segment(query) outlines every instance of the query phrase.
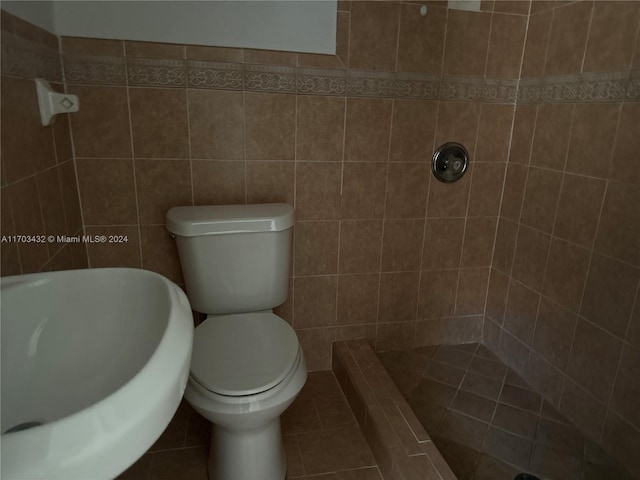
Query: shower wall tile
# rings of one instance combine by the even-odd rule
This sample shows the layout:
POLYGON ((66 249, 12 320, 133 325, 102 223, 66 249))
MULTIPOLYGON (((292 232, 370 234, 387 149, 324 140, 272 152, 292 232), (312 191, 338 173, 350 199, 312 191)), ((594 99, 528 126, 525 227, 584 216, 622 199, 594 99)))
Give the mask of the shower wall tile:
POLYGON ((191 173, 194 205, 223 204, 245 204, 246 192, 246 166, 244 162, 232 161, 200 160, 191 160, 191 173))
POLYGON ((571 3, 554 9, 550 32, 548 49, 544 72, 545 76, 561 75, 581 71, 581 69, 593 5, 592 1, 571 3))
POLYGON ((383 163, 363 162, 349 162, 344 165, 343 170, 342 201, 342 218, 353 219, 361 219, 382 218, 385 212, 385 194, 387 186, 387 165, 383 163))
POLYGON ((426 209, 431 174, 429 167, 426 163, 407 163, 393 162, 388 165, 387 172, 387 182, 386 200, 384 212, 387 218, 424 218, 426 209))
POLYGON ((640 211, 637 207, 640 201, 640 187, 614 182, 609 182, 601 215, 595 246, 595 250, 640 267, 640 231, 638 227, 640 220, 640 211))
MULTIPOLYGON (((130 231, 131 244, 117 246, 131 253, 90 250, 91 266, 110 258, 153 269, 182 282, 175 246, 163 226, 166 209, 174 204, 213 204, 283 201, 293 204, 298 222, 292 255, 290 302, 278 309, 296 328, 311 369, 330 368, 330 344, 334 339, 364 336, 382 350, 432 343, 478 341, 483 333, 488 342, 553 403, 576 409, 575 420, 583 429, 600 434, 608 417, 606 442, 632 431, 621 396, 610 406, 598 400, 600 381, 580 372, 568 355, 588 348, 572 348, 573 325, 579 321, 623 347, 640 344, 637 297, 637 187, 640 174, 631 159, 637 151, 638 103, 609 95, 613 87, 625 92, 632 81, 607 80, 609 72, 626 72, 638 58, 637 7, 625 2, 621 11, 607 2, 532 2, 524 2, 483 2, 481 12, 448 11, 444 2, 428 2, 429 12, 422 18, 416 4, 384 2, 339 2, 337 57, 224 48, 65 38, 60 41, 67 88, 81 97, 84 109, 70 116, 71 132, 58 120, 52 132, 4 107, 20 97, 5 86, 20 85, 25 101, 33 103, 31 85, 3 75, 2 200, 20 183, 37 174, 38 203, 2 202, 11 219, 2 221, 3 231, 12 229, 23 208, 39 218, 43 231, 54 228, 61 197, 67 229, 85 228, 96 233, 130 231), (431 180, 428 163, 436 145, 458 140, 470 150, 472 165, 462 181, 448 186, 431 180), (540 300, 540 308, 520 324, 510 314, 526 310, 517 300, 520 289, 540 300), (537 77, 545 84, 528 97, 526 81, 515 112, 517 77, 537 77), (602 82, 581 78, 582 91, 569 79, 548 76, 598 71, 602 82), (166 68, 176 77, 159 85, 150 74, 166 68), (581 95, 605 89, 602 104, 581 95), (603 292, 601 305, 592 304, 593 291, 603 292), (4 136, 11 127, 30 135, 4 136), (72 134, 76 158, 73 164, 68 136, 72 134), (55 193, 55 177, 48 169, 57 170, 60 196, 55 193), (571 382, 566 365, 581 383, 571 382), (10 160, 15 151, 24 161, 10 160)), ((2 271, 25 271, 25 264, 44 269, 74 262, 71 249, 46 246, 46 250, 2 246, 2 271)), ((42 45, 51 45, 51 37, 39 34, 42 45)))
POLYGON ((589 251, 583 248, 575 246, 555 238, 551 243, 546 274, 542 289, 542 293, 566 308, 576 311, 579 307, 585 284, 589 260, 589 251))
POLYGON ((528 174, 526 187, 521 216, 521 223, 548 233, 552 232, 554 221, 554 214, 560 192, 562 177, 561 173, 535 168, 530 168, 528 174))
POLYGON ((401 271, 410 271, 419 269, 421 260, 425 223, 424 219, 385 219, 383 229, 383 238, 381 268, 382 272, 401 271))
POLYGON ((351 6, 351 24, 349 42, 349 67, 370 70, 394 71, 397 57, 398 23, 400 12, 399 5, 391 2, 354 2, 351 6), (371 32, 377 32, 373 36, 371 32))
POLYGON ((531 153, 531 164, 537 166, 561 171, 564 170, 569 142, 574 106, 570 104, 543 104, 538 107, 538 111, 536 119, 534 137, 531 153))
POLYGON ((338 255, 339 225, 339 221, 319 221, 315 222, 297 222, 295 233, 295 244, 294 271, 297 276, 314 275, 333 274, 337 273, 338 255))
POLYGON ((216 159, 225 160, 244 159, 244 119, 243 96, 242 92, 204 90, 197 90, 193 89, 188 91, 189 137, 192 158, 201 159, 216 159))
POLYGON ((554 230, 554 234, 558 237, 585 247, 591 247, 595 236, 606 185, 605 181, 565 173, 561 190, 554 230))
POLYGON ((386 162, 388 159, 392 109, 393 103, 390 99, 347 98, 344 155, 344 161, 372 161, 386 162))
POLYGON ((635 37, 640 16, 640 5, 635 2, 614 1, 602 2, 595 2, 588 38, 583 67, 583 71, 614 71, 630 69, 635 37))
MULTIPOLYGON (((527 18, 525 16, 509 15, 505 15, 494 13, 492 20, 488 54, 485 74, 487 77, 504 78, 518 78, 519 76, 525 38, 527 18)), ((500 4, 505 2, 497 2, 500 4)))
POLYGON ((491 216, 495 216, 499 214, 502 191, 506 169, 506 165, 499 163, 479 163, 474 166, 469 195, 469 202, 467 215, 470 217, 491 216))
POLYGON ((79 191, 85 225, 130 225, 138 223, 138 216, 136 204, 136 197, 133 159, 93 159, 77 158, 76 163, 79 191))
POLYGON ((302 96, 297 100, 296 159, 312 161, 341 161, 343 157, 344 123, 345 102, 344 98, 309 96, 302 96))
POLYGON ((170 89, 142 88, 129 88, 130 108, 134 155, 139 158, 189 158, 189 140, 187 124, 187 112, 186 91, 170 89))
POLYGON ((418 303, 418 318, 422 319, 439 318, 445 318, 450 317, 454 314, 458 276, 457 270, 430 270, 422 272, 418 303))
POLYGON ((509 163, 516 163, 525 165, 529 165, 531 152, 532 144, 534 138, 532 134, 534 131, 536 123, 536 118, 538 107, 535 105, 521 104, 516 106, 513 127, 511 133, 511 138, 509 154, 509 163))
POLYGON ((476 162, 497 162, 506 163, 508 156, 512 124, 515 108, 511 105, 489 104, 483 104, 481 108, 475 156, 476 162))
POLYGON ((544 358, 558 368, 562 370, 566 369, 577 321, 576 314, 543 297, 540 302, 537 314, 537 319, 533 341, 533 347, 544 358))
POLYGON ((607 401, 611 392, 615 374, 622 348, 622 341, 608 334, 586 321, 580 319, 577 324, 573 346, 566 373, 579 384, 585 388, 601 401, 607 401))
POLYGON ((164 224, 167 210, 173 206, 188 205, 192 204, 192 196, 191 173, 189 162, 185 160, 171 160, 138 159, 134 160, 136 190, 138 205, 139 224, 164 224))
POLYGON ((580 311, 580 315, 620 338, 625 338, 636 294, 637 286, 640 279, 640 269, 600 255, 596 253, 592 257, 583 300, 580 311))
POLYGON ((576 105, 566 166, 566 171, 601 178, 606 178, 608 173, 618 120, 620 104, 586 104, 576 105))
POLYGON ((245 109, 245 140, 246 158, 254 160, 295 160, 295 97, 290 95, 263 93, 244 93, 245 109))
POLYGON ((393 323, 409 321, 416 319, 416 312, 418 296, 419 272, 396 272, 391 273, 382 273, 380 279, 380 287, 378 309, 378 323, 393 323))
POLYGON ((285 161, 247 161, 246 168, 246 195, 247 203, 286 203, 293 204, 295 191, 295 166, 293 162, 285 161))
POLYGON ((296 218, 300 220, 310 219, 339 219, 341 214, 341 200, 342 164, 337 162, 296 162, 296 218))
POLYGON ((518 224, 501 217, 498 222, 494 251, 492 262, 492 266, 507 274, 511 274, 518 230, 518 224))
POLYGON ((624 158, 632 158, 635 152, 640 151, 640 137, 637 133, 637 119, 640 118, 640 102, 635 103, 623 103, 621 110, 616 134, 616 138, 609 170, 608 179, 632 184, 636 185, 640 185, 640 162, 626 162, 624 158))
POLYGON ((379 271, 381 258, 382 238, 382 220, 346 220, 341 222, 340 242, 339 273, 367 273, 379 271))
POLYGON ((549 235, 537 230, 523 226, 519 228, 516 246, 512 274, 513 278, 538 291, 541 289, 545 273, 546 263, 551 239, 549 235))
POLYGON ((102 226, 98 227, 86 227, 86 235, 96 236, 99 235, 107 235, 126 236, 128 241, 116 244, 102 243, 92 243, 87 245, 87 250, 90 261, 90 268, 111 267, 121 267, 142 268, 142 262, 140 240, 140 234, 138 226, 102 226))
POLYGON ((126 88, 107 86, 82 86, 78 85, 69 88, 69 93, 82 97, 82 109, 70 116, 71 126, 73 130, 75 154, 80 157, 121 158, 132 158, 131 129, 129 115, 128 95, 126 88))
POLYGON ((427 16, 422 17, 419 12, 420 5, 412 4, 400 4, 400 17, 397 62, 397 71, 408 72, 420 72, 434 74, 441 74, 444 54, 445 32, 448 12, 447 8, 429 7, 427 16))
POLYGON ((447 22, 447 30, 445 44, 444 73, 451 75, 460 75, 483 76, 485 72, 485 67, 487 55, 492 15, 484 12, 476 13, 459 10, 449 10, 447 22))
POLYGON ((389 160, 404 162, 428 162, 431 158, 434 148, 434 135, 437 122, 438 103, 409 100, 394 100, 390 153, 389 160))
POLYGON ((486 267, 490 266, 494 242, 494 233, 496 230, 497 217, 479 217, 475 218, 467 218, 462 252, 461 267, 486 267))
POLYGON ((337 323, 340 325, 355 325, 376 323, 377 316, 379 284, 380 285, 379 274, 357 274, 353 275, 341 275, 339 279, 337 297, 337 323))
MULTIPOLYGON (((524 50, 521 74, 521 78, 538 77, 543 77, 552 16, 553 12, 549 10, 543 13, 537 14, 532 14, 529 18, 526 41, 524 50)), ((534 1, 534 5, 545 2, 534 1)))

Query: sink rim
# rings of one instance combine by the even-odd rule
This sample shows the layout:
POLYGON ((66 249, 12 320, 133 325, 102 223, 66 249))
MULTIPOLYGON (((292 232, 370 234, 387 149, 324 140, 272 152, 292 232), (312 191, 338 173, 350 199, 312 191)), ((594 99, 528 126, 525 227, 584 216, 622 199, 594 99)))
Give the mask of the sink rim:
POLYGON ((175 284, 160 274, 142 269, 115 267, 28 274, 2 278, 2 285, 20 286, 19 278, 25 282, 45 277, 66 275, 109 276, 115 279, 122 275, 144 281, 146 277, 160 279, 169 297, 168 319, 160 340, 149 358, 133 377, 107 396, 85 408, 66 416, 30 429, 0 435, 3 478, 62 478, 66 479, 97 478, 113 478, 130 466, 154 443, 168 424, 180 403, 188 378, 193 336, 193 323, 190 305, 184 292, 175 284), (62 459, 64 451, 74 451, 74 457, 62 459))

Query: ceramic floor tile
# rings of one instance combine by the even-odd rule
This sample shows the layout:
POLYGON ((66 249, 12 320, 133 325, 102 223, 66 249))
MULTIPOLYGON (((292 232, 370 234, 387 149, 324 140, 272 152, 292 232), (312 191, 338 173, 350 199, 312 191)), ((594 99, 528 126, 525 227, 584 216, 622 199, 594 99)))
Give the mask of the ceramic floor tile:
POLYGON ((434 359, 440 362, 448 364, 461 369, 467 369, 473 359, 473 355, 459 349, 452 347, 441 347, 435 355, 434 359))
POLYGON ((541 396, 538 394, 529 390, 514 386, 505 384, 503 387, 499 401, 503 403, 536 413, 539 413, 541 404, 541 396))
POLYGON ((522 473, 522 471, 516 468, 490 456, 482 454, 480 458, 475 473, 474 480, 513 480, 518 473, 522 473))
POLYGON ((530 457, 532 446, 532 442, 523 438, 498 429, 490 426, 483 448, 483 452, 504 462, 515 465, 527 465, 530 457))
POLYGON ((574 427, 558 423, 545 419, 541 419, 538 424, 535 439, 535 443, 552 449, 571 456, 582 458, 584 453, 584 448, 585 440, 583 435, 574 427))
POLYGON ((533 413, 503 404, 498 404, 492 424, 509 432, 530 439, 534 439, 539 419, 538 415, 533 413))
POLYGON ((471 363, 469 370, 474 373, 500 381, 504 378, 507 369, 504 364, 476 356, 471 363))
POLYGON ((316 432, 302 433, 297 436, 304 468, 307 475, 312 474, 332 472, 342 470, 366 467, 377 465, 363 436, 358 427, 344 429, 328 430, 316 432))
POLYGON ((322 430, 322 426, 315 402, 310 396, 299 396, 285 412, 281 416, 281 428, 284 435, 313 431, 322 430))
POLYGON ((197 447, 173 450, 157 453, 150 453, 151 460, 149 480, 207 480, 207 465, 208 447, 197 447))
POLYGON ((381 473, 377 467, 369 467, 360 469, 347 470, 336 472, 337 480, 383 480, 381 473))
POLYGON ((482 396, 490 399, 497 400, 498 397, 502 388, 502 384, 500 381, 491 379, 468 371, 461 386, 462 390, 482 396))
POLYGON ((432 379, 451 386, 457 388, 460 384, 465 374, 465 370, 460 369, 440 362, 434 361, 427 370, 425 376, 432 379))
POLYGON ((287 464, 287 476, 304 475, 304 470, 296 435, 283 435, 283 442, 286 454, 287 464))
POLYGON ((487 429, 487 424, 480 421, 452 411, 449 411, 442 422, 437 435, 477 450, 481 449, 483 440, 487 429))
POLYGON ((343 396, 331 396, 329 397, 319 397, 314 400, 319 417, 323 429, 331 429, 358 426, 346 400, 343 396))
POLYGON ((416 403, 423 401, 437 404, 446 407, 450 405, 456 393, 456 389, 453 387, 427 378, 423 378, 418 385, 410 394, 409 398, 416 403))
POLYGON ((490 422, 493 415, 494 410, 496 406, 496 402, 473 394, 462 391, 459 391, 456 397, 451 405, 451 409, 460 412, 478 419, 484 422, 490 422))
POLYGON ((471 479, 475 470, 478 459, 480 455, 479 451, 470 447, 442 437, 436 437, 433 441, 443 457, 459 480, 464 480, 471 479))
POLYGON ((581 480, 582 474, 582 462, 581 458, 577 458, 540 445, 535 445, 530 465, 529 466, 530 470, 544 477, 561 479, 566 480, 581 480))
MULTIPOLYGON (((631 480, 631 476, 597 445, 587 441, 568 420, 538 394, 517 374, 506 366, 483 344, 422 347, 435 358, 416 386, 404 395, 416 416, 457 475, 459 479, 488 480, 512 480, 517 473, 536 473, 546 480, 631 480), (467 355, 473 353, 473 359, 465 368, 467 355)), ((394 352, 394 358, 409 358, 408 352, 394 352)), ((400 370, 397 363, 391 377, 400 370)))

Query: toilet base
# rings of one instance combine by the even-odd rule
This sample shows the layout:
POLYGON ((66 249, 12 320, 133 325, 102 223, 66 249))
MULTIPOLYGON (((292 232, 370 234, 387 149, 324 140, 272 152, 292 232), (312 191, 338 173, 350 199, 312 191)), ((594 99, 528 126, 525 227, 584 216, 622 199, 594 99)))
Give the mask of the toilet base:
POLYGON ((284 480, 286 475, 286 457, 282 442, 280 423, 281 418, 277 417, 267 424, 256 429, 232 431, 212 423, 212 434, 208 465, 209 480, 284 480))

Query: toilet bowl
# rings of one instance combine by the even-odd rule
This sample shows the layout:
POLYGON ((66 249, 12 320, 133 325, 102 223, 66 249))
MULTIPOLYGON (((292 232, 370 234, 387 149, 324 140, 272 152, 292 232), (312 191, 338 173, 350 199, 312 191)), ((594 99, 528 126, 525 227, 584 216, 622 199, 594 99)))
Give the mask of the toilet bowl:
POLYGON ((176 239, 188 296, 194 309, 209 316, 195 330, 190 373, 184 397, 196 411, 212 423, 212 438, 208 464, 209 480, 283 480, 286 475, 286 462, 280 427, 280 415, 291 405, 306 381, 307 370, 303 353, 294 330, 287 322, 270 311, 285 300, 288 288, 289 256, 293 210, 286 204, 191 207, 175 207, 167 213, 167 227, 176 239))
POLYGON ((286 474, 285 454, 282 445, 279 417, 294 400, 305 383, 307 372, 303 355, 294 332, 286 322, 272 313, 256 313, 211 317, 196 328, 190 376, 184 396, 196 411, 212 422, 212 438, 209 465, 210 480, 284 479, 286 474))

